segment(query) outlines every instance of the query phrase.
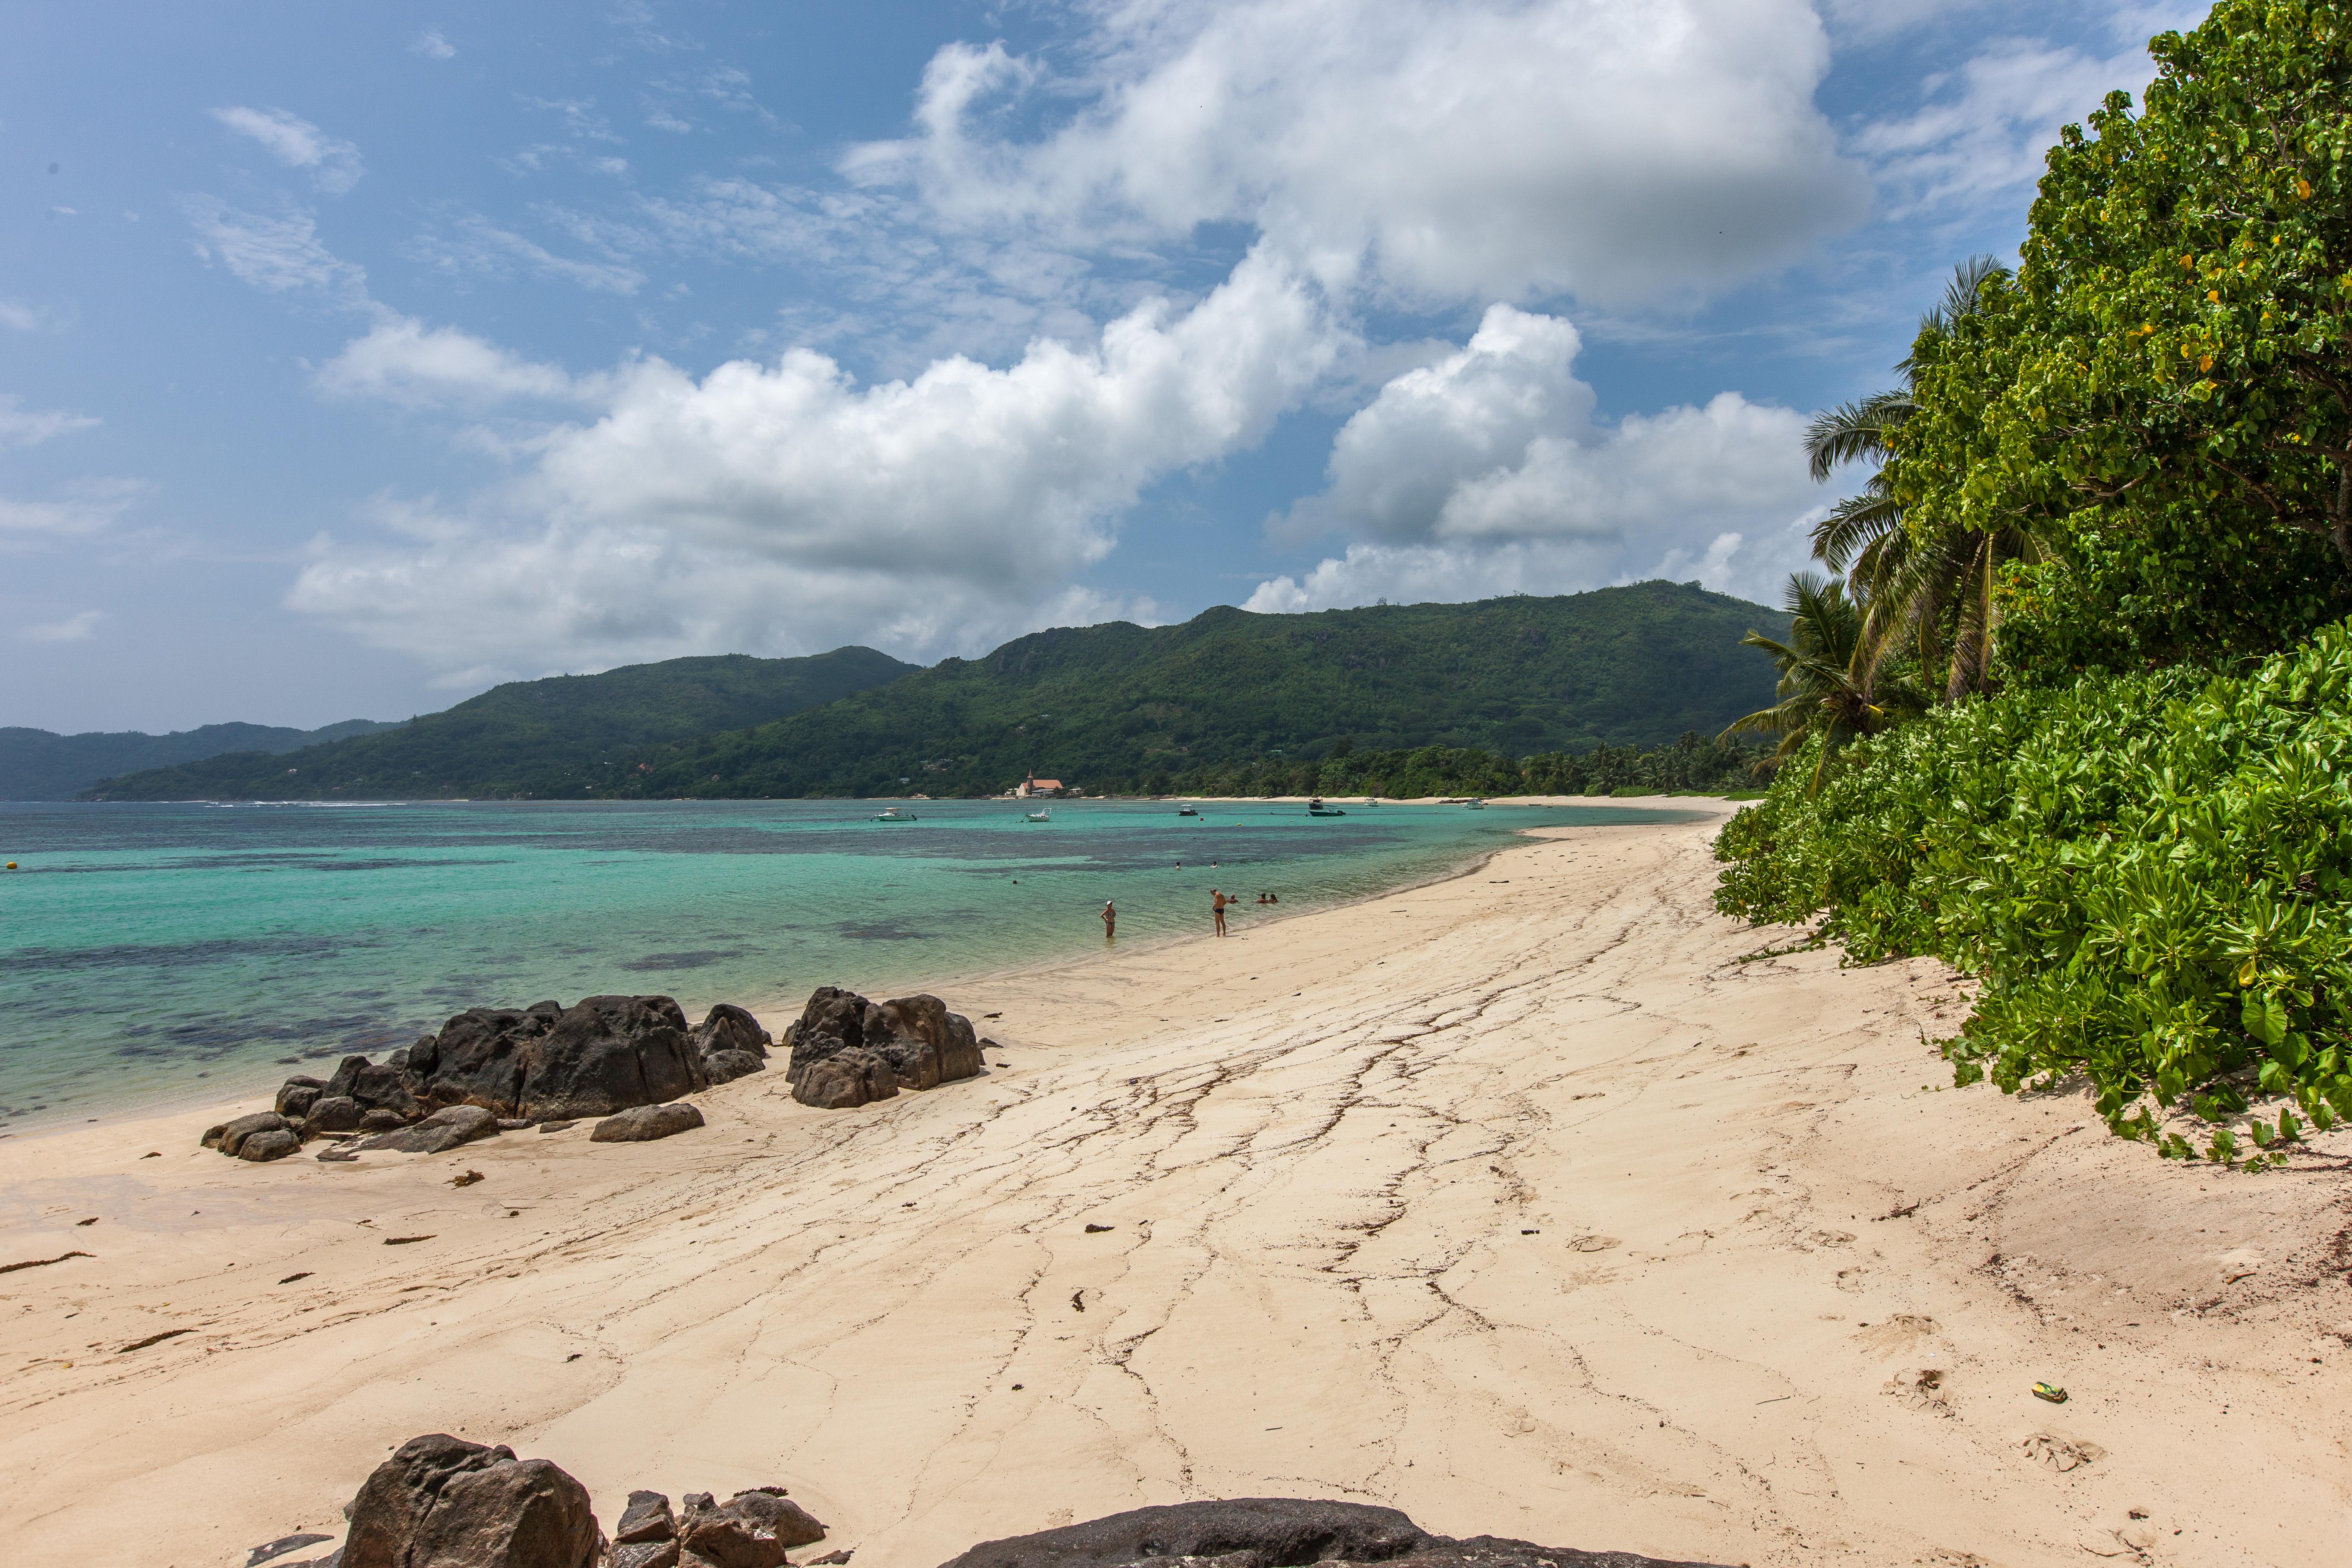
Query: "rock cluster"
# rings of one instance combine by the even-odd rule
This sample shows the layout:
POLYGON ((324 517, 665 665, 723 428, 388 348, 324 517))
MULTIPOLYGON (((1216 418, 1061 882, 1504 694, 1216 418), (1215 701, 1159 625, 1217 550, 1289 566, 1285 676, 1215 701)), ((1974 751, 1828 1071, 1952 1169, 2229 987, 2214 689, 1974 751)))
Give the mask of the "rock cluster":
MULTIPOLYGON (((752 1488, 719 1504, 708 1493, 688 1494, 679 1513, 656 1491, 634 1490, 608 1543, 600 1536, 584 1488, 548 1460, 518 1460, 510 1451, 436 1434, 410 1440, 372 1474, 349 1510, 351 1530, 341 1551, 304 1568, 785 1568, 788 1551, 824 1540, 825 1528, 775 1487, 752 1488)), ((1397 1568, 1720 1568, 1621 1552, 1545 1547, 1492 1535, 1458 1539, 1429 1534, 1396 1509, 1326 1500, 1240 1499, 1144 1508, 1094 1521, 974 1545, 942 1568, 1342 1568, 1361 1563, 1397 1568)), ((820 1563, 848 1562, 842 1551, 811 1561, 820 1563)))
POLYGON ((354 1148, 436 1152, 521 1126, 666 1107, 670 1114, 597 1129, 599 1141, 643 1141, 703 1124, 693 1107, 669 1107, 682 1096, 763 1069, 772 1040, 749 1012, 722 1003, 693 1027, 670 996, 592 996, 567 1009, 552 1000, 521 1009, 472 1008, 448 1020, 442 1029, 374 1063, 363 1056, 346 1057, 328 1079, 300 1075, 285 1080, 272 1110, 207 1129, 203 1143, 236 1157, 264 1162, 293 1153, 306 1139, 358 1134, 366 1138, 354 1148))
POLYGON ((877 1003, 848 991, 826 985, 814 991, 801 1017, 787 1028, 783 1043, 790 1052, 787 1074, 796 1100, 824 1109, 848 1109, 894 1096, 901 1087, 928 1090, 943 1082, 978 1075, 982 1065, 980 1045, 969 1018, 949 1012, 940 999, 925 994, 877 1003))
POLYGON ((1710 1568, 1706 1564, 1660 1560, 1622 1552, 1542 1547, 1520 1541, 1486 1536, 1460 1540, 1428 1534, 1399 1510, 1322 1500, 1245 1499, 1194 1502, 1135 1510, 1092 1521, 975 1545, 943 1568, 1172 1568, 1171 1559, 1207 1568, 1297 1568, 1378 1563, 1391 1568, 1710 1568))
POLYGON ((709 1493, 688 1494, 681 1516, 659 1492, 634 1490, 608 1543, 598 1528, 585 1487, 549 1460, 519 1458, 510 1451, 436 1433, 411 1439, 372 1473, 346 1511, 351 1525, 342 1549, 308 1568, 785 1568, 787 1551, 822 1540, 825 1528, 777 1487, 755 1488, 718 1504, 709 1493))

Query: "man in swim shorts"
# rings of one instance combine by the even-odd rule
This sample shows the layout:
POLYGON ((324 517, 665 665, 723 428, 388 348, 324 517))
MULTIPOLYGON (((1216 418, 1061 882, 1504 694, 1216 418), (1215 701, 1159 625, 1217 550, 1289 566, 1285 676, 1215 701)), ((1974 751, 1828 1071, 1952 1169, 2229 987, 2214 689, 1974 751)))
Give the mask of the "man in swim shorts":
POLYGON ((1213 914, 1215 936, 1222 937, 1227 935, 1225 910, 1227 905, 1231 900, 1220 890, 1213 889, 1213 914))

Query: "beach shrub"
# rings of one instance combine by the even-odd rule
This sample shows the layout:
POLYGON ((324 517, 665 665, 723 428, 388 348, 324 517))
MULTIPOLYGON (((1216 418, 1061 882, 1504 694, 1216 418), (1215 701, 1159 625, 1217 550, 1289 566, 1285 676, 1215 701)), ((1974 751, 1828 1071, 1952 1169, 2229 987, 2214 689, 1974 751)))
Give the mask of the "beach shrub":
POLYGON ((1989 1078, 2008 1093, 2084 1079, 2107 1126, 2173 1157, 2273 1158, 2309 1123, 2324 1130, 2352 1112, 2352 623, 2336 623, 2300 647, 2225 676, 2185 664, 2140 676, 2089 678, 2066 689, 2030 689, 1950 707, 1844 750, 1810 796, 1811 758, 1783 768, 1763 802, 1737 816, 1717 838, 1720 910, 1757 921, 1809 922, 1856 962, 1932 954, 1982 983, 1970 1017, 1944 1049, 1959 1085, 1989 1078), (2167 1125, 2178 1110, 2203 1121, 2195 1141, 2167 1125))

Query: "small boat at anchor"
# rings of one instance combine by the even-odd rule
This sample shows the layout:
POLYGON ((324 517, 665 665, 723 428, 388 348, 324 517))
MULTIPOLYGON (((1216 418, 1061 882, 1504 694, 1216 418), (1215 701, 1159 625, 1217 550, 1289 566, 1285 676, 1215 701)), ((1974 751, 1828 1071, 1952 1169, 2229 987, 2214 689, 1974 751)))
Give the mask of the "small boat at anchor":
POLYGON ((1187 805, 1180 808, 1177 814, 1180 817, 1196 817, 1201 814, 1193 807, 1187 805))
POLYGON ((887 808, 872 819, 877 822, 914 822, 919 820, 914 814, 903 811, 894 805, 887 808))
POLYGON ((1338 817, 1346 816, 1345 811, 1336 807, 1327 806, 1320 796, 1312 798, 1308 804, 1307 815, 1316 817, 1338 817))
POLYGON ((1049 823, 1051 819, 1050 808, 1044 808, 1037 811, 1025 814, 1024 820, 1033 823, 1049 823))

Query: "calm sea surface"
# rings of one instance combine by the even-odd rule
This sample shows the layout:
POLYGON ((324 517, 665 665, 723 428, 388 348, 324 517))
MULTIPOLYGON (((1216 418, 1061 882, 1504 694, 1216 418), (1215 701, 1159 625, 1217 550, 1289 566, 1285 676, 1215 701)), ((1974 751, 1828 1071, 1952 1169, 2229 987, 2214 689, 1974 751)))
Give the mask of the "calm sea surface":
POLYGON ((1533 826, 1673 820, 1675 814, 1593 808, 1350 806, 1344 819, 1309 819, 1297 804, 1213 803, 1181 819, 1173 805, 1060 803, 1041 826, 1011 803, 911 802, 914 824, 879 824, 866 802, 241 805, 0 804, 0 1129, 195 1094, 225 1097, 276 1081, 289 1067, 404 1045, 462 1008, 614 993, 669 993, 695 1016, 715 1001, 769 1005, 831 982, 873 994, 1101 946, 1100 903, 1117 900, 1122 943, 1206 931, 1211 886, 1242 895, 1235 928, 1259 919, 1256 894, 1276 891, 1289 913, 1438 876, 1533 826))

